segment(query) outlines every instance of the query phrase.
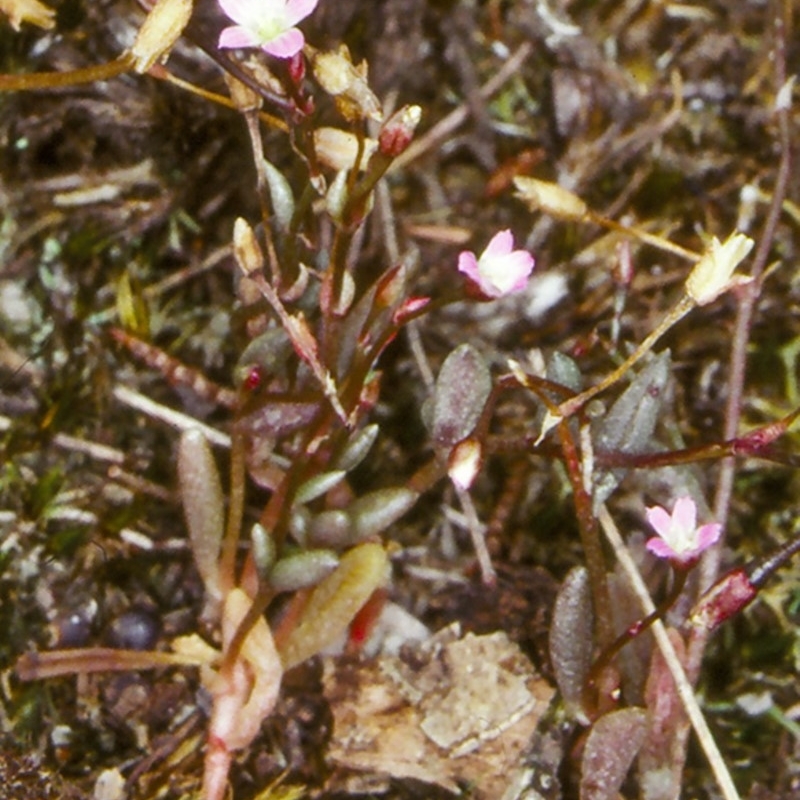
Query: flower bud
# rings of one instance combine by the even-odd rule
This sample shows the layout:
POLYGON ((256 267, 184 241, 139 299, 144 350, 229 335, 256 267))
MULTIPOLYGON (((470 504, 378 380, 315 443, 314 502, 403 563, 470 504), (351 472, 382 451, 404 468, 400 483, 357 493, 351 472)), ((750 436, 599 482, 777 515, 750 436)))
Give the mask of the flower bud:
POLYGON ((476 439, 471 437, 461 441, 453 448, 448 459, 448 476, 459 489, 467 490, 471 487, 481 468, 483 460, 482 448, 481 443, 476 439))
POLYGON ((131 50, 135 71, 141 74, 146 73, 154 64, 167 56, 188 23, 192 12, 192 0, 158 0, 149 13, 139 31, 131 50))
POLYGON ((381 154, 392 157, 396 157, 406 150, 413 138, 416 128, 420 122, 422 111, 419 105, 405 106, 393 115, 383 126, 379 135, 379 145, 381 154))
POLYGON ((583 200, 575 194, 551 182, 547 182, 524 176, 516 176, 514 180, 514 184, 518 191, 516 196, 528 205, 531 210, 540 210, 554 217, 566 220, 583 220, 587 213, 587 207, 583 200))
POLYGON ((751 581, 744 569, 735 569, 724 576, 702 597, 690 614, 690 623, 694 626, 711 632, 729 618, 740 611, 756 597, 758 589, 751 581))

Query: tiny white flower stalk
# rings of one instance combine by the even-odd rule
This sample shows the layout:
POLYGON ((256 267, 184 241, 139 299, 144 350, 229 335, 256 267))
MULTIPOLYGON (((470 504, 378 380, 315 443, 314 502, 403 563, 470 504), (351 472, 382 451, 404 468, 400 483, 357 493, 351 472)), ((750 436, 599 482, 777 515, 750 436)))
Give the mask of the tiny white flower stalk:
POLYGON ((45 29, 52 29, 55 23, 54 21, 55 13, 51 8, 37 0, 0 0, 0 12, 4 13, 9 19, 10 23, 14 30, 19 31, 23 22, 28 22, 45 29))
POLYGON ((131 49, 134 70, 141 74, 145 73, 157 62, 164 61, 188 23, 192 13, 193 4, 192 0, 158 0, 146 18, 131 49))
POLYGON ((685 288, 688 295, 698 306, 704 306, 712 302, 722 294, 735 287, 749 283, 752 279, 746 276, 735 274, 735 270, 744 258, 748 255, 754 244, 753 240, 741 233, 734 231, 722 245, 715 236, 712 240, 710 246, 703 256, 695 265, 686 281, 685 288))

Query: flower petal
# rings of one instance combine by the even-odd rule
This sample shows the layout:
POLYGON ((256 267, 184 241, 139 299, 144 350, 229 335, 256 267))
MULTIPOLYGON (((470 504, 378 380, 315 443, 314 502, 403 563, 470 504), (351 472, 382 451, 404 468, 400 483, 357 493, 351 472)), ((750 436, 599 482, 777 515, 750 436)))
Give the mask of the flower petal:
POLYGON ((220 49, 231 48, 259 47, 261 43, 252 33, 248 28, 236 25, 226 28, 221 32, 218 44, 220 49))
POLYGON ((672 519, 673 524, 686 534, 687 537, 694 533, 696 526, 696 516, 697 509, 694 500, 688 496, 683 496, 677 499, 673 508, 672 519))
POLYGON ((513 236, 510 230, 506 229, 496 233, 489 243, 481 256, 481 261, 485 258, 493 258, 510 254, 513 250, 514 244, 513 236))
POLYGON ((480 284, 481 280, 478 268, 478 263, 475 254, 470 251, 463 251, 459 254, 458 265, 458 270, 476 283, 480 284))
POLYGON ((279 58, 289 58, 293 56, 301 50, 305 41, 304 36, 300 30, 296 28, 292 28, 262 45, 262 49, 269 54, 279 58))
POLYGON ((252 25, 254 21, 258 19, 258 13, 252 0, 218 0, 220 6, 225 15, 235 22, 241 24, 252 25))
POLYGON ((672 548, 668 545, 664 539, 657 537, 653 537, 646 542, 646 548, 651 552, 658 557, 672 559, 678 556, 672 548))
POLYGON ((318 0, 287 0, 285 8, 285 17, 287 25, 293 26, 298 22, 310 15, 317 6, 318 0))
POLYGON ((715 544, 720 539, 722 531, 722 526, 718 523, 708 523, 699 528, 696 535, 697 541, 697 550, 702 551, 715 544))
POLYGON ((671 527, 672 519, 668 512, 663 507, 658 506, 646 509, 646 517, 649 524, 660 536, 664 537, 668 535, 671 527))
POLYGON ((527 280, 534 266, 534 259, 527 251, 518 250, 499 257, 491 264, 491 273, 484 276, 501 290, 502 294, 506 294, 521 290, 527 285, 527 280))

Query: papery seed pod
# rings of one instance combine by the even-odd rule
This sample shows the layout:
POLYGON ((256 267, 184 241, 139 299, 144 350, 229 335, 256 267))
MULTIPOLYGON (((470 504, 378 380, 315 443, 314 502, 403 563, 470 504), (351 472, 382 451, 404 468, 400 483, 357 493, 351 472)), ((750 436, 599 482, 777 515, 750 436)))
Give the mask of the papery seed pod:
POLYGON ((222 596, 220 584, 219 561, 220 547, 224 529, 224 505, 222 489, 218 471, 205 435, 196 427, 182 433, 178 455, 178 473, 181 494, 193 557, 208 594, 218 600, 222 596))
POLYGON ((193 5, 192 0, 158 0, 144 21, 131 50, 135 71, 141 74, 145 73, 157 62, 165 58, 180 36, 190 19, 193 5))
POLYGON ((575 194, 554 183, 539 180, 524 176, 517 176, 514 180, 514 184, 518 191, 516 196, 527 204, 531 210, 541 210, 557 218, 566 220, 579 221, 586 217, 588 210, 583 200, 575 194))
POLYGON ((343 215, 348 196, 348 184, 347 182, 348 170, 343 170, 338 172, 329 187, 325 196, 325 206, 328 213, 334 221, 339 222, 343 221, 343 215))
POLYGON ((395 522, 411 508, 419 497, 419 493, 405 487, 393 487, 372 492, 359 498, 351 504, 347 510, 352 523, 352 542, 363 541, 382 532, 395 522))
MULTIPOLYGON (((320 127, 314 131, 314 146, 316 154, 321 163, 336 171, 351 170, 356 164, 356 160, 359 156, 359 140, 354 134, 337 128, 327 127, 320 127)), ((365 138, 362 143, 358 169, 363 170, 378 146, 377 140, 365 138)))
POLYGON ((260 271, 264 265, 264 258, 255 233, 247 221, 240 217, 234 221, 233 238, 233 250, 237 263, 246 275, 260 271))
POLYGON ((351 532, 353 525, 351 518, 345 510, 333 509, 321 513, 312 518, 308 526, 307 533, 309 544, 320 545, 337 548, 344 548, 351 543, 351 532))
POLYGON ((339 559, 334 551, 323 549, 307 551, 282 558, 274 566, 269 575, 269 584, 276 593, 296 591, 314 586, 333 572, 339 564, 339 559))

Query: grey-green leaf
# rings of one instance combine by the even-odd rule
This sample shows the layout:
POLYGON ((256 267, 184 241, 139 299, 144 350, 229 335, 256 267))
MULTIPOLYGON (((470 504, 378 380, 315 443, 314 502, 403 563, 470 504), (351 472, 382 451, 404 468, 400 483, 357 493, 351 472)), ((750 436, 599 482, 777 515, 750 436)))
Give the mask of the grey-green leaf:
POLYGON ((583 688, 592 662, 593 645, 592 634, 593 620, 588 571, 583 567, 575 567, 567 575, 558 593, 555 603, 549 637, 549 650, 557 684, 567 707, 574 714, 581 714, 583 688))
POLYGON ((178 455, 178 472, 181 495, 193 556, 206 590, 211 597, 221 598, 219 566, 220 547, 224 529, 224 504, 220 477, 205 435, 195 427, 182 433, 178 455))
POLYGON ((279 560, 270 572, 269 581, 272 589, 277 592, 283 592, 296 591, 314 586, 335 570, 339 563, 339 557, 331 550, 320 549, 318 550, 309 550, 288 556, 279 560))
POLYGON ((432 433, 435 446, 440 453, 446 456, 455 444, 465 438, 474 430, 491 392, 491 374, 481 354, 469 344, 464 344, 452 351, 443 364, 436 381, 432 417, 432 433))

